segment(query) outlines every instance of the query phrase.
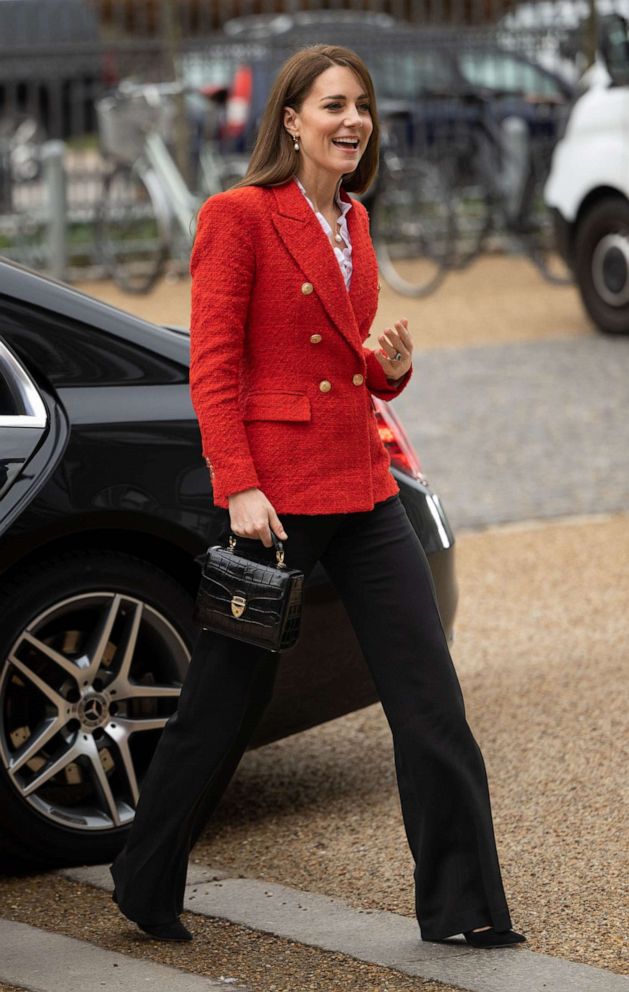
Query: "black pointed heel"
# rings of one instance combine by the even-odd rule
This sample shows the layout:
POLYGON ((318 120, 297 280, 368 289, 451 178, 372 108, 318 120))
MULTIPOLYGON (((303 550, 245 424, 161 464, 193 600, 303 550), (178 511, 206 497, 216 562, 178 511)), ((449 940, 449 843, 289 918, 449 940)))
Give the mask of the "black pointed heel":
POLYGON ((497 931, 492 926, 491 928, 476 932, 472 930, 464 932, 464 936, 467 943, 471 946, 478 948, 502 946, 507 946, 527 941, 525 936, 512 930, 497 931))
POLYGON ((152 925, 137 923, 138 927, 148 935, 155 939, 165 941, 175 941, 179 942, 188 941, 192 941, 193 937, 192 933, 179 921, 167 924, 152 925))
MULTIPOLYGON (((143 932, 155 939, 165 941, 174 941, 181 942, 193 940, 193 935, 178 919, 173 922, 165 924, 145 924, 135 921, 130 921, 135 923, 143 932)), ((112 901, 118 906, 118 899, 115 890, 112 894, 112 901)))

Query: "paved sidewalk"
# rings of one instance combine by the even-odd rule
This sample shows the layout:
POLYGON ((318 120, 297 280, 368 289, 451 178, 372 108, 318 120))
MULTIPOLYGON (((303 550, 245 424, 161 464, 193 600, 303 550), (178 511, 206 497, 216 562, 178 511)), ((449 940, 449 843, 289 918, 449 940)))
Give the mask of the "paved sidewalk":
MULTIPOLYGON (((387 912, 356 909, 336 899, 254 879, 226 877, 226 873, 192 865, 189 871, 185 909, 199 915, 216 917, 329 951, 341 952, 362 961, 373 963, 424 979, 439 981, 472 992, 629 992, 629 978, 592 967, 529 951, 521 947, 478 952, 462 941, 452 941, 452 945, 422 943, 416 922, 410 918, 387 912)), ((111 890, 111 877, 106 866, 62 870, 58 873, 65 878, 111 890)))
POLYGON ((232 980, 213 980, 99 948, 91 944, 20 923, 0 919, 0 980, 36 992, 92 992, 104 986, 108 992, 139 992, 148 988, 154 992, 248 992, 244 987, 232 980))
POLYGON ((599 336, 416 353, 413 376, 407 388, 393 404, 421 458, 425 472, 439 494, 455 529, 476 527, 510 521, 548 518, 557 516, 624 511, 629 507, 629 416, 629 340, 599 336))

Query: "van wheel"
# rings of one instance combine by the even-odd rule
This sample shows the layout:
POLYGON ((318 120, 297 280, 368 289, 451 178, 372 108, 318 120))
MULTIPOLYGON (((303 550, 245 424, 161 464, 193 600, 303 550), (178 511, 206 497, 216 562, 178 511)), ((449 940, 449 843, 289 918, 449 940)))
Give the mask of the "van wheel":
POLYGON ((614 334, 629 334, 629 202, 621 196, 608 196, 594 204, 580 222, 577 231, 575 242, 575 273, 584 306, 593 321, 601 331, 614 334))

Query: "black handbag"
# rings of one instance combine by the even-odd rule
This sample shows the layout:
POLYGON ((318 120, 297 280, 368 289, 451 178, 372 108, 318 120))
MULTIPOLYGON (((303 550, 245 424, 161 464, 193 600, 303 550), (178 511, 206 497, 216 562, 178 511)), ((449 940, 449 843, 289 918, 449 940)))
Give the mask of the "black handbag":
POLYGON ((236 555, 237 536, 230 535, 228 546, 212 545, 201 558, 202 574, 193 616, 202 627, 275 652, 286 650, 296 644, 299 634, 303 595, 304 572, 286 567, 282 542, 271 531, 276 559, 275 565, 236 555))

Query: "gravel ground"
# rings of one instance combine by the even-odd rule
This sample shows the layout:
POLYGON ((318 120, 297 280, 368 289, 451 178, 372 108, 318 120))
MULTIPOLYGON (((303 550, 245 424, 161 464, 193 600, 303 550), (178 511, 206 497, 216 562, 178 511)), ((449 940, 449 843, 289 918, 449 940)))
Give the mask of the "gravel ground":
MULTIPOLYGON (((87 941, 109 950, 145 959, 211 978, 235 978, 255 992, 360 992, 460 992, 456 988, 435 982, 426 982, 388 969, 366 964, 341 954, 322 951, 222 921, 185 913, 182 918, 196 936, 194 942, 183 946, 162 944, 145 937, 115 911, 108 893, 49 875, 45 880, 45 897, 40 875, 0 880, 0 899, 3 917, 87 941)), ((11 988, 0 986, 0 992, 17 992, 11 988)))
MULTIPOLYGON (((490 782, 495 826, 505 885, 515 927, 528 934, 528 948, 629 974, 626 940, 626 901, 627 855, 621 806, 628 758, 622 754, 626 709, 623 646, 629 641, 629 617, 626 606, 629 553, 629 515, 593 522, 505 528, 461 537, 458 546, 461 603, 454 656, 465 695, 468 718, 484 754, 490 782)), ((412 864, 401 823, 388 726, 378 705, 246 755, 205 837, 193 852, 194 861, 342 898, 352 905, 413 915, 412 864)))
MULTIPOLYGON (((452 347, 591 334, 592 328, 581 308, 577 293, 573 287, 553 286, 544 281, 531 264, 524 259, 497 256, 483 258, 466 270, 450 274, 438 291, 425 299, 413 300, 395 295, 383 281, 378 314, 374 326, 375 333, 403 316, 408 318, 416 346, 421 348, 452 347)), ((187 325, 189 318, 189 280, 185 278, 177 281, 162 280, 149 296, 136 296, 123 293, 109 282, 81 283, 78 288, 126 310, 158 322, 187 325)), ((378 347, 376 339, 367 343, 372 347, 378 347)))

